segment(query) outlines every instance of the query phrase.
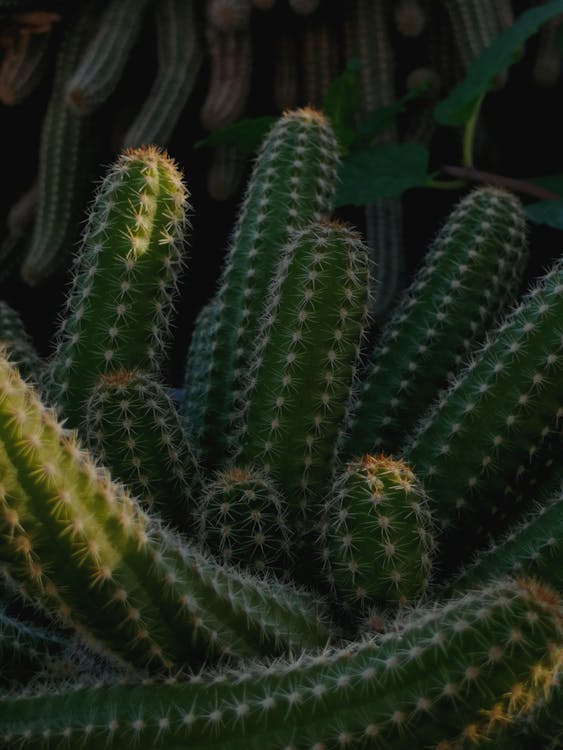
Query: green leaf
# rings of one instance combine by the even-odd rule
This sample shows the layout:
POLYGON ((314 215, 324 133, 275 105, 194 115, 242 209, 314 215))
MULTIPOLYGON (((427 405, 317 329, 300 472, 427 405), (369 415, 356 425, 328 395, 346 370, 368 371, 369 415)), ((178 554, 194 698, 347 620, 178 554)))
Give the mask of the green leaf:
POLYGON ((361 105, 361 94, 359 70, 362 61, 351 58, 348 62, 345 71, 332 81, 323 100, 322 109, 330 121, 338 141, 344 150, 348 148, 356 136, 356 117, 361 105))
POLYGON ((208 147, 214 147, 226 145, 236 146, 241 154, 251 154, 256 152, 270 128, 276 122, 277 118, 273 116, 262 116, 264 117, 242 119, 231 125, 213 132, 205 138, 195 143, 195 148, 208 147))
POLYGON ((404 191, 414 187, 425 186, 433 176, 428 171, 429 154, 426 148, 418 144, 411 143, 395 144, 379 144, 372 148, 351 153, 342 160, 339 175, 339 183, 334 203, 334 208, 346 205, 365 205, 378 198, 390 198, 399 197, 404 191))
POLYGON ((532 203, 525 207, 525 213, 528 219, 536 223, 550 226, 554 228, 563 230, 563 199, 561 200, 543 200, 532 203))
POLYGON ((530 178, 525 181, 527 181, 552 191, 562 196, 563 199, 563 174, 558 174, 554 175, 550 175, 536 178, 530 178))
POLYGON ((513 25, 495 39, 485 52, 471 63, 463 80, 452 90, 447 98, 437 104, 434 110, 435 119, 441 124, 453 126, 462 126, 470 117, 477 100, 489 90, 495 76, 513 63, 526 40, 534 34, 543 23, 559 13, 563 13, 563 0, 552 0, 544 5, 529 9, 519 16, 513 25))
POLYGON ((432 88, 432 84, 428 83, 424 83, 409 92, 389 106, 379 108, 369 113, 357 129, 356 136, 351 144, 351 148, 364 148, 375 145, 374 142, 376 136, 396 119, 397 115, 405 111, 406 105, 412 100, 420 97, 424 95, 432 88))

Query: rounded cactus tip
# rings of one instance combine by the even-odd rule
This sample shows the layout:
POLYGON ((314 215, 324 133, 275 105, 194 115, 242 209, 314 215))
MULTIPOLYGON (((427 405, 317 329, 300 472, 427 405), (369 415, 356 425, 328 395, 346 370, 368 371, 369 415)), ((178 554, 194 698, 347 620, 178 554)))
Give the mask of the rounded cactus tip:
POLYGON ((307 121, 311 123, 316 123, 327 124, 328 122, 326 115, 321 111, 311 106, 306 106, 298 108, 284 110, 281 117, 285 119, 290 118, 299 118, 300 120, 307 121))

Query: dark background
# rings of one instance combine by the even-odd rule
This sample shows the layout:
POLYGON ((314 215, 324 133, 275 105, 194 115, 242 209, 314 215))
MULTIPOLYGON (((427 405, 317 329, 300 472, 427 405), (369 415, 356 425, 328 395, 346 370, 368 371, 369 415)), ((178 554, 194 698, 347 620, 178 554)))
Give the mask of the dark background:
MULTIPOLYGON (((193 206, 190 259, 178 306, 175 342, 170 352, 168 378, 171 385, 181 386, 185 357, 195 316, 214 291, 249 169, 248 165, 237 193, 223 202, 214 201, 207 193, 206 180, 211 154, 207 148, 194 149, 194 144, 207 135, 198 118, 207 90, 210 70, 206 64, 167 149, 184 170, 193 206)), ((487 96, 482 110, 476 167, 519 179, 563 172, 562 138, 563 134, 562 79, 553 88, 541 89, 532 78, 532 68, 538 39, 534 36, 527 45, 524 57, 512 67, 505 87, 487 96)), ((48 101, 51 81, 48 76, 30 98, 13 109, 0 104, 2 163, 2 193, 0 227, 11 204, 30 186, 37 171, 39 139, 43 116, 48 101)), ((154 32, 148 21, 116 91, 96 115, 97 148, 100 154, 98 172, 89 176, 92 186, 115 157, 115 133, 142 102, 150 84, 155 62, 154 32)), ((65 267, 39 288, 30 288, 20 279, 17 269, 0 285, 0 296, 19 310, 41 354, 48 355, 69 276, 65 267)), ((411 277, 434 234, 463 192, 416 189, 404 194, 404 231, 407 273, 411 277)), ((278 24, 297 24, 296 16, 281 5, 278 10, 253 14, 254 71, 247 116, 277 114, 272 95, 273 65, 271 35, 278 24)), ((529 234, 532 251, 524 287, 563 251, 563 235, 557 230, 530 224, 529 234)), ((445 163, 460 164, 460 133, 454 129, 438 128, 430 144, 432 170, 445 163)), ((400 94, 408 71, 418 64, 422 42, 397 38, 397 85, 400 94)), ((363 209, 340 209, 336 215, 363 230, 363 209)), ((331 22, 341 24, 340 10, 334 10, 331 22)), ((398 127, 406 126, 400 118, 398 127)))

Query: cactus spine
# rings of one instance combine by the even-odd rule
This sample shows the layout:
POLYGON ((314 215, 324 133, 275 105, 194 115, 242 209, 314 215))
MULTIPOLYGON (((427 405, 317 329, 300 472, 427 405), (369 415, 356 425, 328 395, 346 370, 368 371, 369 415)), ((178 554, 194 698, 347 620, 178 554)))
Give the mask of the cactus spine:
POLYGON ((369 297, 369 261, 366 247, 357 233, 340 223, 315 223, 294 232, 284 249, 266 298, 261 328, 250 367, 247 390, 240 402, 244 404, 238 423, 236 462, 261 464, 279 484, 290 504, 289 523, 304 522, 308 526, 320 512, 329 476, 333 445, 344 410, 345 402, 353 381, 366 322, 369 297))
POLYGON ((289 528, 287 524, 287 503, 271 479, 260 471, 249 467, 234 467, 217 473, 212 481, 204 486, 199 506, 196 512, 199 522, 198 540, 214 555, 224 562, 238 564, 260 574, 275 572, 279 577, 288 579, 292 553, 289 528))
POLYGON ((340 650, 269 665, 250 665, 238 671, 199 674, 190 679, 144 684, 103 684, 0 697, 0 737, 5 748, 54 750, 70 739, 85 750, 123 748, 236 748, 263 750, 265 740, 270 750, 293 748, 373 747, 379 750, 411 750, 415 748, 455 748, 470 742, 485 746, 497 736, 500 729, 519 715, 525 716, 539 703, 556 671, 562 636, 560 602, 554 593, 531 581, 504 582, 455 600, 446 606, 416 613, 400 632, 354 644, 340 650))
POLYGON ((563 344, 560 331, 560 321, 563 314, 563 263, 559 260, 499 326, 492 330, 485 343, 442 396, 423 417, 403 451, 403 455, 433 499, 436 516, 442 526, 454 526, 449 541, 467 544, 467 532, 459 525, 476 520, 471 542, 474 549, 479 535, 489 530, 494 515, 498 510, 491 498, 499 498, 521 464, 526 463, 549 433, 556 428, 563 402, 563 384, 558 376, 563 344))
POLYGON ((18 367, 22 377, 36 383, 40 382, 45 366, 37 352, 31 337, 27 331, 18 312, 5 302, 0 299, 0 345, 9 357, 11 362, 18 367))
POLYGON ((160 383, 141 371, 117 370, 100 376, 87 402, 85 432, 88 444, 93 453, 110 469, 112 476, 127 485, 131 492, 141 498, 146 507, 183 530, 191 531, 192 523, 190 519, 194 496, 200 483, 199 468, 186 437, 176 407, 160 383))
POLYGON ((428 500, 422 488, 406 464, 386 456, 367 456, 346 465, 328 496, 325 507, 325 520, 322 537, 329 574, 338 599, 358 616, 364 615, 367 608, 377 606, 382 609, 415 601, 426 591, 429 581, 434 544, 431 515, 428 500))
POLYGON ((519 199, 503 190, 486 186, 472 191, 457 204, 425 257, 424 264, 387 323, 382 337, 373 351, 359 391, 353 399, 340 449, 345 457, 379 449, 391 452, 398 450, 418 420, 446 384, 447 373, 456 370, 476 338, 481 338, 501 310, 517 293, 527 257, 524 215, 519 199))
POLYGON ((212 354, 206 376, 207 390, 205 395, 200 436, 202 460, 212 466, 219 466, 225 459, 229 423, 233 416, 233 407, 240 397, 249 354, 256 339, 262 307, 272 275, 290 231, 312 220, 317 220, 330 213, 338 158, 336 141, 328 123, 322 114, 309 108, 287 113, 273 127, 265 139, 258 155, 234 232, 216 299, 218 308, 217 321, 211 344, 212 354))
POLYGON ((53 395, 72 427, 78 427, 84 418, 85 402, 99 374, 120 369, 141 369, 157 374, 163 366, 164 352, 170 336, 174 298, 185 257, 184 241, 187 228, 187 192, 179 172, 173 161, 152 146, 125 152, 110 169, 102 182, 92 207, 81 247, 76 257, 73 282, 67 301, 67 317, 61 322, 52 370, 53 395))
POLYGON ((9 575, 64 621, 139 668, 167 669, 220 656, 256 656, 285 650, 322 647, 328 640, 321 603, 308 593, 280 583, 255 579, 214 563, 144 513, 136 501, 108 476, 79 445, 75 433, 64 430, 6 359, 0 358, 0 441, 4 452, 0 459, 2 482, 0 496, 1 557, 9 575))

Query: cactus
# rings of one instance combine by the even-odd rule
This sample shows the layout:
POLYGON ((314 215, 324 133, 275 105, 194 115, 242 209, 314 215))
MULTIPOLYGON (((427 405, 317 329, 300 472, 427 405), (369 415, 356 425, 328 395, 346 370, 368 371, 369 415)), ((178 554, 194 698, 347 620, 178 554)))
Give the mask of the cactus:
POLYGON ((1 557, 10 576, 36 597, 44 608, 57 613, 60 619, 138 668, 169 669, 189 662, 194 665, 206 658, 255 656, 296 649, 321 647, 329 640, 321 602, 312 595, 285 584, 253 578, 214 563, 143 512, 137 502, 81 449, 75 434, 63 428, 6 359, 0 357, 0 430, 2 490, 0 497, 1 557))
POLYGON ((123 369, 140 369, 157 374, 164 365, 163 357, 171 332, 171 319, 180 272, 185 262, 185 236, 187 228, 187 192, 177 167, 170 158, 152 146, 125 152, 109 170, 101 184, 91 210, 81 246, 75 260, 73 283, 67 298, 66 315, 59 328, 55 355, 52 361, 52 388, 54 401, 59 404, 71 428, 80 426, 84 418, 85 402, 100 373, 123 369))
POLYGON ((424 29, 426 21, 425 9, 421 4, 419 0, 395 0, 393 11, 394 17, 395 25, 400 34, 406 37, 411 38, 420 36, 424 29))
POLYGON ((457 204, 425 257, 424 263, 389 320, 382 336, 372 353, 359 393, 354 396, 339 450, 345 458, 377 449, 393 452, 399 449, 413 427, 447 382, 447 373, 456 370, 476 339, 481 338, 503 307, 517 295, 527 258, 525 220, 520 202, 515 196, 499 188, 487 187, 473 190, 457 204))
POLYGON ((5 748, 54 750, 69 741, 86 750, 97 748, 172 748, 242 747, 252 750, 293 748, 372 747, 382 750, 408 750, 433 747, 444 749, 493 742, 500 729, 518 716, 526 716, 538 705, 556 673, 562 634, 560 604, 556 594, 536 583, 525 581, 499 583, 435 609, 415 614, 401 631, 315 656, 303 656, 295 661, 246 666, 243 670, 199 674, 189 679, 174 679, 163 682, 80 685, 0 697, 0 737, 5 748))
POLYGON ((204 486, 196 516, 199 520, 198 539, 207 549, 221 561, 240 565, 258 574, 273 572, 280 578, 288 579, 293 555, 287 519, 287 503, 271 479, 260 471, 249 467, 234 467, 217 473, 212 481, 204 486))
POLYGON ((427 495, 407 465, 390 457, 368 455, 348 464, 337 478, 327 498, 324 513, 325 517, 321 542, 325 552, 324 557, 337 598, 357 616, 364 616, 368 607, 377 606, 382 609, 413 602, 425 593, 430 581, 431 563, 434 546, 431 515, 427 495))
POLYGON ((201 410, 200 452, 204 463, 218 468, 225 459, 229 424, 233 417, 233 406, 240 399, 243 374, 248 366, 248 358, 258 333, 259 319, 272 274, 290 230, 298 227, 310 220, 321 218, 330 212, 336 176, 337 146, 332 130, 323 115, 310 108, 287 113, 275 124, 266 137, 256 160, 231 243, 216 299, 218 308, 217 321, 210 346, 212 352, 204 378, 207 387, 201 410))
POLYGON ((16 106, 35 91, 45 74, 49 57, 49 50, 51 39, 51 31, 42 34, 24 33, 16 33, 2 59, 0 70, 0 101, 7 106, 16 106))
POLYGON ((98 11, 99 19, 95 34, 90 33, 90 40, 79 61, 68 83, 67 90, 68 102, 76 114, 90 114, 108 98, 117 86, 131 50, 138 36, 143 15, 149 0, 108 0, 101 11, 98 11))
POLYGON ((90 138, 90 118, 77 116, 67 107, 66 90, 69 79, 95 28, 98 11, 98 3, 92 0, 74 10, 65 28, 62 42, 57 55, 56 68, 50 100, 41 131, 39 170, 39 194, 38 211, 31 240, 21 266, 21 274, 26 283, 32 286, 40 284, 65 262, 70 252, 74 238, 76 224, 89 188, 88 177, 92 169, 92 148, 90 138))
POLYGON ((216 28, 223 32, 228 33, 239 31, 247 28, 249 24, 252 7, 252 0, 207 0, 208 4, 208 19, 216 28))
POLYGON ((504 0, 500 3, 487 0, 445 0, 444 5, 449 18, 460 56, 465 68, 475 59, 484 52, 501 30, 501 18, 494 9, 494 5, 505 5, 504 0))
POLYGON ((234 438, 236 463, 256 463, 262 465, 280 485, 289 503, 289 525, 302 522, 308 527, 320 512, 329 477, 333 445, 344 410, 344 403, 353 381, 366 322, 369 297, 369 261, 366 247, 357 233, 341 224, 328 222, 312 224, 294 232, 283 253, 266 298, 262 319, 263 323, 251 361, 246 392, 241 400, 242 408, 234 438))
POLYGON ((162 146, 167 145, 193 89, 203 58, 203 54, 197 28, 194 4, 194 0, 159 0, 154 7, 157 37, 157 71, 149 93, 143 106, 129 127, 123 139, 123 147, 137 147, 149 143, 157 143, 162 146))
POLYGON ((8 355, 11 362, 17 366, 23 378, 27 379, 37 384, 41 382, 45 366, 36 350, 32 339, 25 327, 19 313, 4 301, 0 300, 0 346, 8 355))
POLYGON ((557 82, 561 74, 562 61, 561 60, 561 44, 560 40, 561 30, 561 25, 563 22, 563 14, 560 14, 548 20, 542 27, 539 33, 538 49, 537 51, 533 69, 533 76, 536 83, 543 87, 554 86, 557 82))
MULTIPOLYGON (((419 423, 402 453, 433 499, 437 519, 443 527, 454 526, 448 532, 450 551, 457 553, 470 542, 473 549, 481 543, 484 532, 490 531, 505 487, 515 474, 520 464, 526 463, 557 424, 563 400, 562 384, 558 375, 563 343, 560 332, 560 321, 563 314, 563 262, 558 260, 552 268, 488 336, 485 343, 438 401, 433 405, 419 423), (467 538, 467 524, 473 522, 471 537, 467 538)), ((440 547, 445 550, 444 536, 440 547)))
POLYGON ((94 455, 111 471, 113 477, 126 484, 133 494, 138 496, 146 507, 183 530, 190 532, 194 498, 201 481, 198 464, 192 453, 175 406, 165 389, 158 381, 141 371, 116 370, 100 376, 87 402, 85 432, 87 442, 94 455))

